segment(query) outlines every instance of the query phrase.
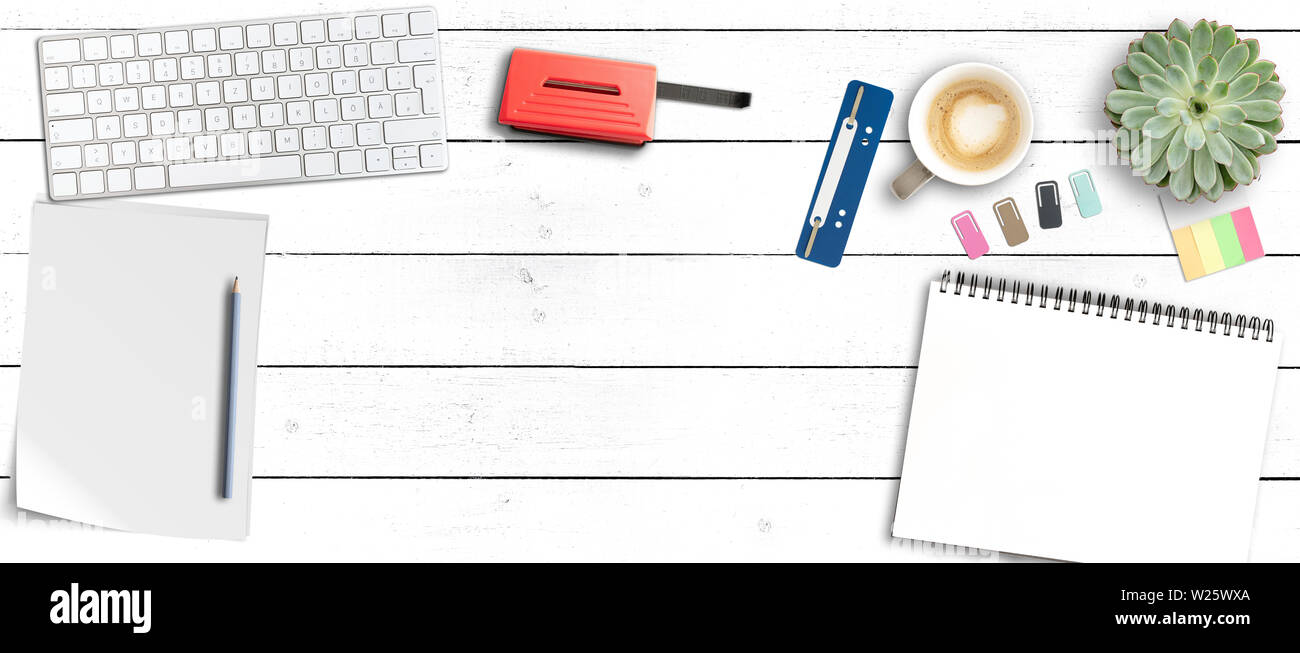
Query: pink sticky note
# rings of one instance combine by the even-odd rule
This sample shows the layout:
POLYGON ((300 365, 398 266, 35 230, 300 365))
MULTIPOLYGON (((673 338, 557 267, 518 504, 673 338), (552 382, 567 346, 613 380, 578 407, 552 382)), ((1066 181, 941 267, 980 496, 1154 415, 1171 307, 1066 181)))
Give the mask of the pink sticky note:
POLYGON ((1232 212, 1231 216, 1244 257, 1245 261, 1249 261, 1265 256, 1251 210, 1249 206, 1232 212))
POLYGON ((973 215, 970 211, 965 211, 951 218, 951 222, 966 253, 970 259, 976 259, 989 251, 989 246, 985 237, 976 222, 973 215))

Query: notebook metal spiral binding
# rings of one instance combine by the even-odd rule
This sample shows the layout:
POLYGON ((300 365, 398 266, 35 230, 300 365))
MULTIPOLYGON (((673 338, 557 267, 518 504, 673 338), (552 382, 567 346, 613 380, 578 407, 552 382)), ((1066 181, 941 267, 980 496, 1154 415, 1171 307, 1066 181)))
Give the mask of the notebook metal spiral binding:
MULTIPOLYGON (((1033 307, 1037 298, 1037 308, 1049 308, 1049 296, 1051 300, 1050 309, 1088 315, 1095 309, 1095 316, 1119 319, 1122 312, 1124 321, 1132 322, 1135 314, 1137 323, 1146 324, 1149 317, 1152 325, 1202 332, 1231 336, 1235 328, 1238 338, 1245 338, 1248 330, 1252 340, 1259 340, 1262 332, 1267 342, 1272 342, 1274 337, 1273 320, 1221 311, 1193 309, 1143 300, 1137 302, 1133 299, 1098 292, 1095 297, 1091 291, 1084 291, 1081 296, 1076 289, 1065 289, 1058 286, 1053 293, 1047 284, 1022 283, 1018 280, 1011 282, 1009 292, 1006 278, 996 280, 996 301, 1020 304, 1033 307)), ((978 292, 986 301, 993 296, 995 282, 992 276, 985 275, 981 289, 980 276, 961 272, 955 275, 949 270, 944 270, 939 281, 939 292, 948 293, 951 285, 953 296, 961 296, 965 287, 967 297, 975 298, 978 292)))

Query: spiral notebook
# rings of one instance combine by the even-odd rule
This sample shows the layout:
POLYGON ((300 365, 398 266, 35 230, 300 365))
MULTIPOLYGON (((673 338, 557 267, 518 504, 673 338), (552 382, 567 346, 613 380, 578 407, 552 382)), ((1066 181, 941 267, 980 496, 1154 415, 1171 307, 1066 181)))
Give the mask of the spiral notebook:
POLYGON ((1270 319, 1161 304, 1122 296, 947 273, 931 286, 893 530, 893 536, 1042 557, 1078 561, 1245 561, 1249 554, 1253 516, 1281 342, 1270 319))

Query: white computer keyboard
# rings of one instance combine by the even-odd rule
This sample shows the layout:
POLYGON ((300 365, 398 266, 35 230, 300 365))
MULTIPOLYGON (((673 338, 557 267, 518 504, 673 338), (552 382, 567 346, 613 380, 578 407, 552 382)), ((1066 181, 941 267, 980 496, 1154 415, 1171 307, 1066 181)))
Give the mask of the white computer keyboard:
POLYGON ((107 31, 45 37, 38 42, 44 110, 49 193, 54 200, 128 195, 204 188, 438 171, 447 167, 444 109, 436 15, 430 7, 343 14, 241 21, 152 29, 107 31))

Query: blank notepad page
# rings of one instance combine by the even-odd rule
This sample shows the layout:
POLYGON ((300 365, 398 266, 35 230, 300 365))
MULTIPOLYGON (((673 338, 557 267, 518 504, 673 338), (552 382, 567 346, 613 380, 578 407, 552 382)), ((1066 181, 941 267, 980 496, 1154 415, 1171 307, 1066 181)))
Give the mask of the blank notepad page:
POLYGON ((931 285, 893 532, 893 536, 1043 557, 1082 561, 1243 561, 1248 557, 1256 495, 1281 343, 1260 320, 1229 318, 1228 336, 1219 313, 1211 334, 1208 310, 1184 329, 1181 308, 1171 315, 1111 308, 1109 297, 1100 316, 1095 298, 1085 314, 1080 290, 1072 313, 1068 299, 1057 310, 1054 287, 1045 298, 1006 290, 1000 302, 996 283, 987 299, 982 282, 974 295, 937 281, 931 285))

